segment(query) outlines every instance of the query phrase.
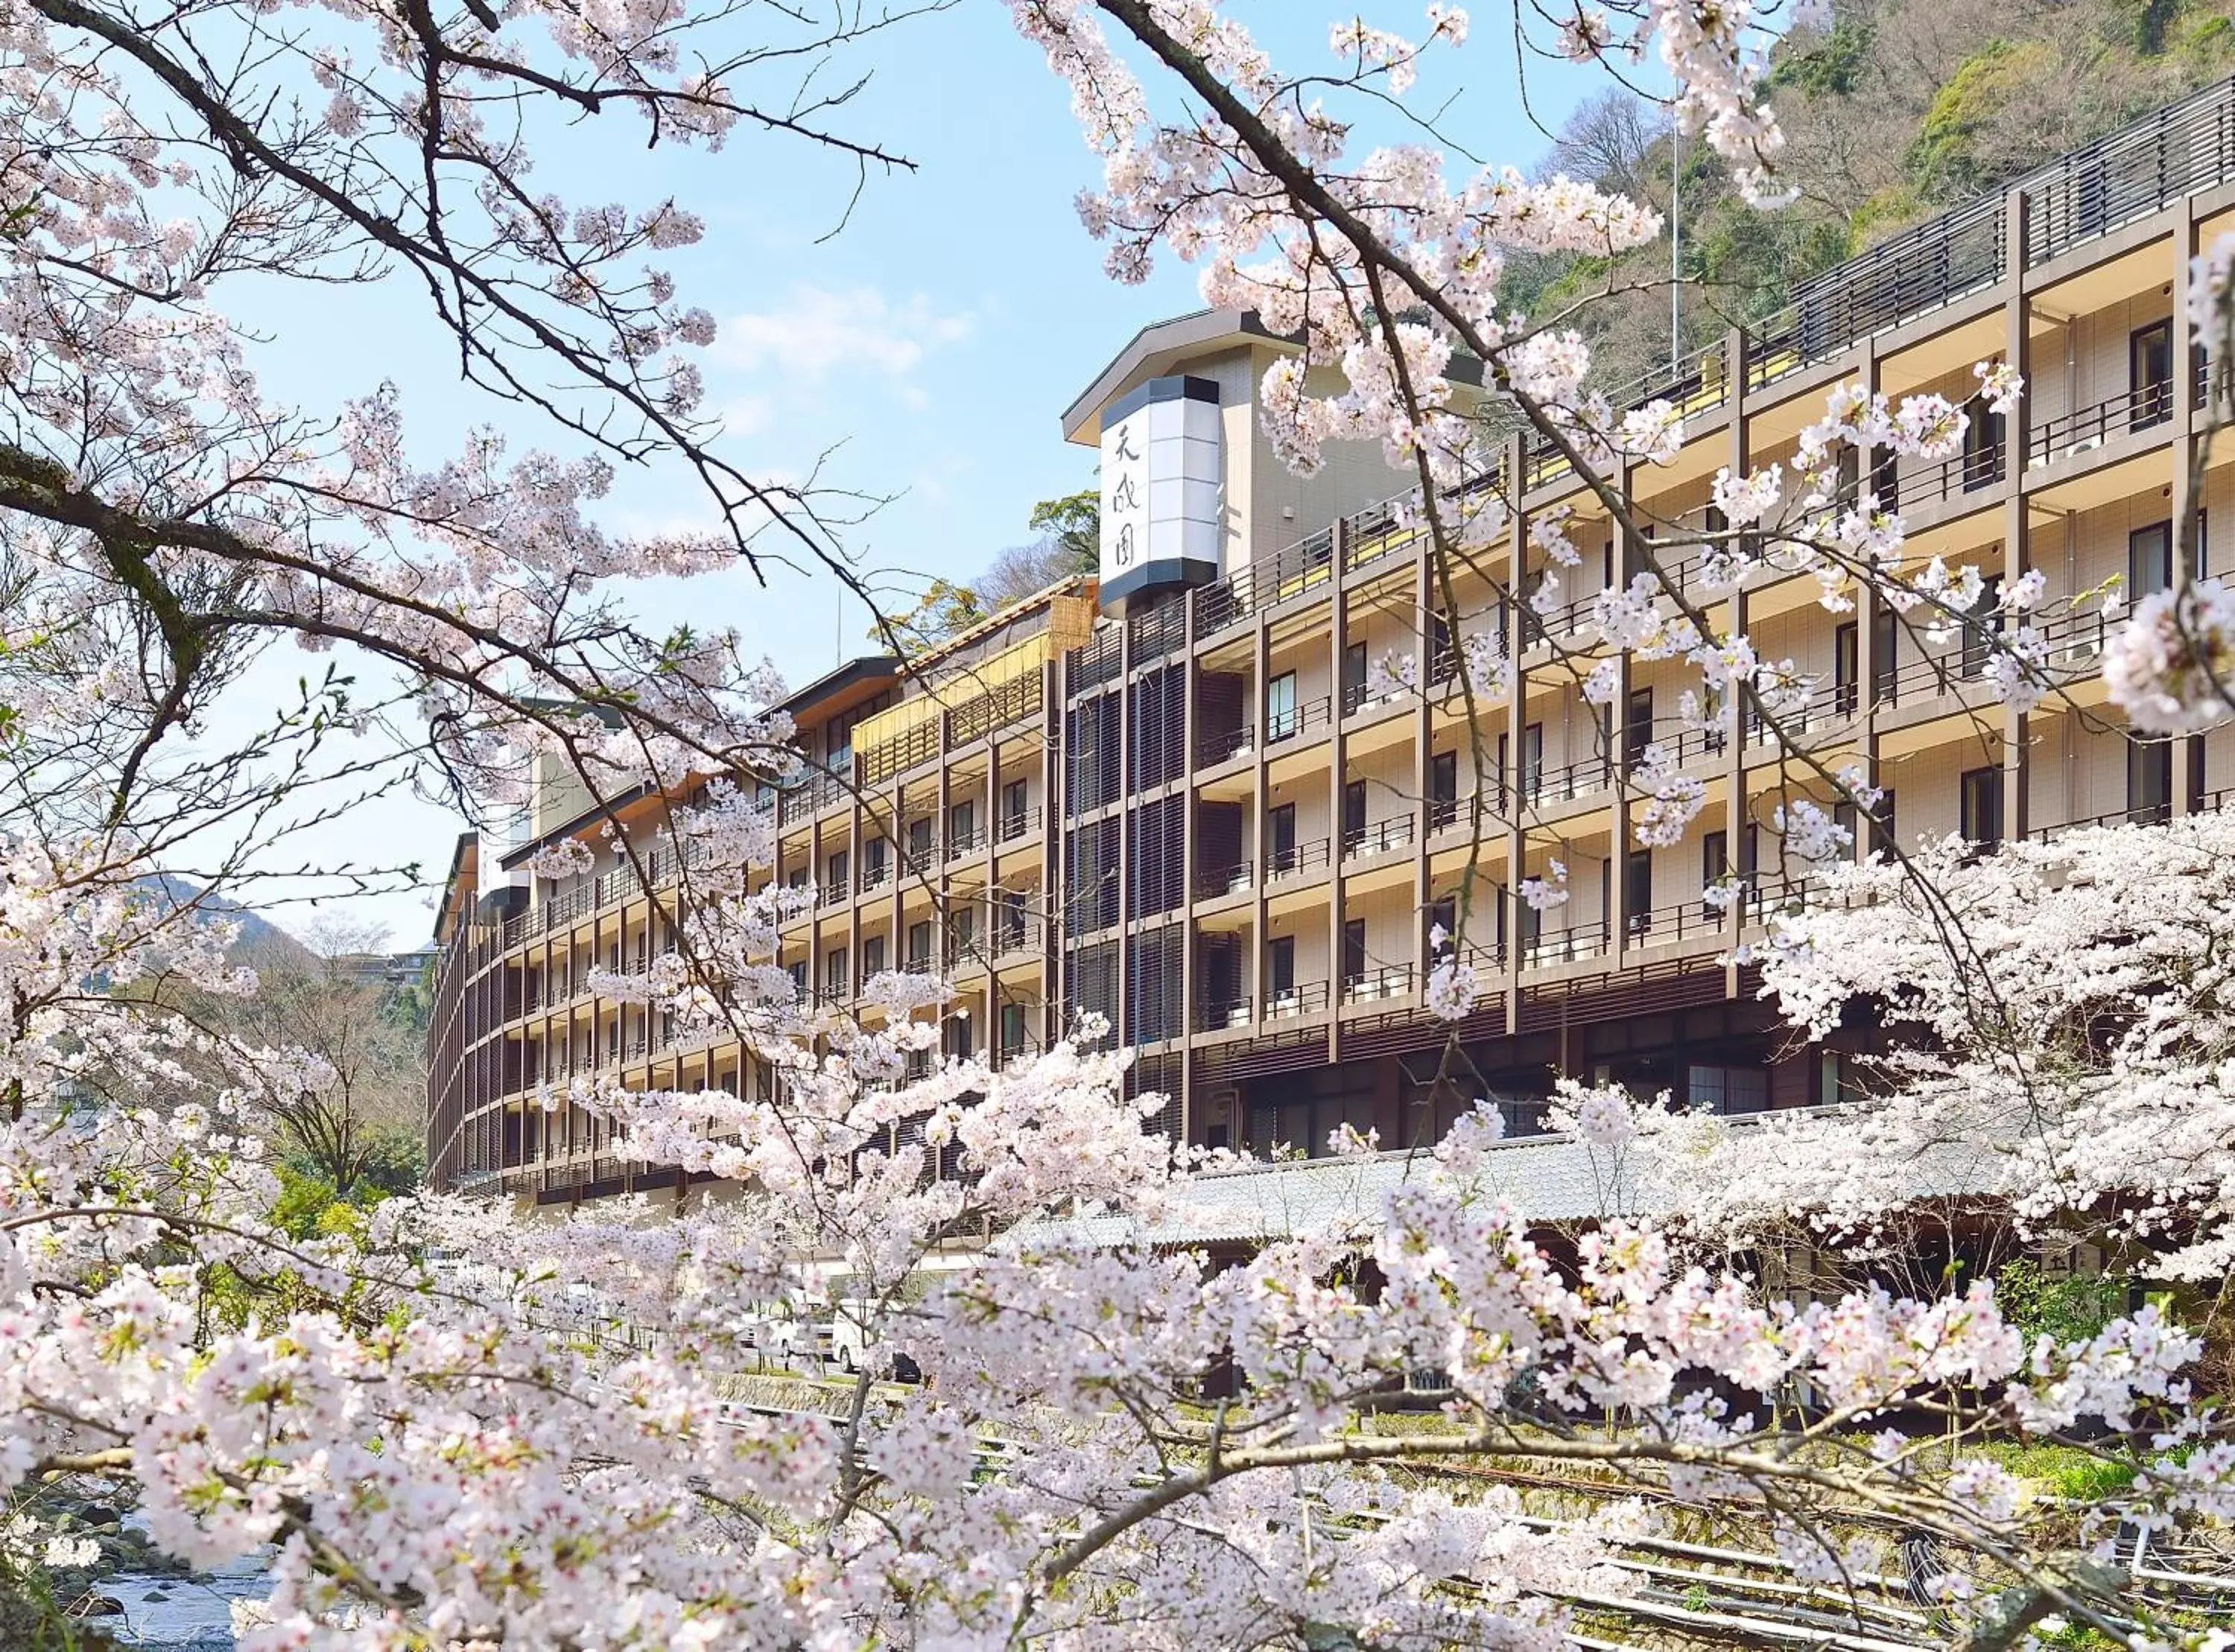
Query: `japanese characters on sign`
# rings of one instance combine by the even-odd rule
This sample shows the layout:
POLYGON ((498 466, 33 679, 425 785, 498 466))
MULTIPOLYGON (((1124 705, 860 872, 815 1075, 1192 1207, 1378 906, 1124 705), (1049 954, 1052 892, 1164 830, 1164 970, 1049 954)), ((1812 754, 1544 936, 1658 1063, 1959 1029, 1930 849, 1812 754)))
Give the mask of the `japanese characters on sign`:
POLYGON ((1222 424, 1216 383, 1200 378, 1176 376, 1149 380, 1114 402, 1103 416, 1101 437, 1100 580, 1104 606, 1159 585, 1204 584, 1220 572, 1222 538, 1222 424))

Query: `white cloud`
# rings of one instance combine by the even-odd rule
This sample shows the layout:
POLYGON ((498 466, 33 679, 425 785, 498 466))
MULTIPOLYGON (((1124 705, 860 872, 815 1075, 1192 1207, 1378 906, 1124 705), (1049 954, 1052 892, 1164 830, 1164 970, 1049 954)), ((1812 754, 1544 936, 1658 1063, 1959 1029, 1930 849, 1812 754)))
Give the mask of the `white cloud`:
MULTIPOLYGON (((713 350, 716 360, 750 374, 774 369, 792 379, 819 380, 834 373, 856 371, 882 375, 896 382, 906 380, 930 351, 968 336, 975 323, 970 314, 944 314, 921 292, 895 302, 875 286, 863 284, 836 291, 803 284, 795 287, 788 303, 769 310, 735 315, 722 323, 713 350)), ((902 395, 915 399, 905 385, 902 395)))

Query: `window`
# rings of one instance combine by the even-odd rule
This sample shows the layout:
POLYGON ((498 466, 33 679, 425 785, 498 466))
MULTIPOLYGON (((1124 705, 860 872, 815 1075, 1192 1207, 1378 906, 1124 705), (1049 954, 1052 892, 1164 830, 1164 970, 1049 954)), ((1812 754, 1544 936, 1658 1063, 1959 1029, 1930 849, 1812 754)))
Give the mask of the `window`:
MULTIPOLYGON (((1702 839, 1701 883, 1702 891, 1714 888, 1730 871, 1727 833, 1718 830, 1707 833, 1702 839)), ((1722 911, 1714 902, 1703 900, 1703 911, 1712 920, 1720 920, 1722 911)))
POLYGON ((2173 534, 2170 522, 2160 522, 2133 531, 2129 536, 2126 596, 2130 602, 2170 587, 2173 583, 2173 534))
POLYGON ((1437 802, 1454 802, 1458 799, 1457 751, 1433 754, 1429 765, 1430 797, 1437 802))
POLYGON ((862 969, 864 980, 884 972, 886 969, 886 940, 882 935, 865 937, 862 940, 862 969))
POLYGON ((1278 872, 1294 870, 1296 865, 1295 808, 1294 804, 1282 804, 1271 808, 1267 816, 1267 858, 1268 872, 1278 872))
POLYGON ((1762 1068, 1715 1064, 1688 1064, 1687 1080, 1688 1102, 1693 1108, 1722 1113, 1760 1112, 1768 1104, 1768 1074, 1762 1068))
POLYGON ((1432 938, 1439 927, 1444 933, 1444 950, 1454 950, 1457 944, 1458 911, 1456 899, 1449 896, 1430 902, 1426 911, 1423 931, 1424 951, 1432 962, 1439 951, 1432 938))
POLYGON ((1997 847, 2002 840, 2002 819, 2003 770, 1997 765, 1964 771, 1960 780, 1960 833, 1966 841, 1983 851, 1997 847))
POLYGON ((1352 780, 1345 785, 1342 796, 1342 829, 1345 851, 1348 852, 1363 846, 1367 827, 1367 786, 1364 780, 1352 780))
POLYGON ((1004 889, 996 893, 997 950, 1003 952, 1017 951, 1025 948, 1026 937, 1026 896, 1023 891, 1004 889))
POLYGON ((1024 1005, 1014 1002, 1003 1002, 1000 1011, 1000 1054, 1003 1060, 1013 1059, 1025 1053, 1027 1048, 1026 1014, 1024 1005))
POLYGON ((791 982, 794 993, 798 999, 804 1002, 807 996, 808 977, 808 963, 803 958, 786 966, 786 972, 791 982))
POLYGON ((1870 847, 1873 852, 1884 854, 1891 860, 1896 855, 1897 844, 1895 792, 1891 787, 1884 791, 1871 812, 1872 821, 1870 847))
POLYGON ((920 920, 908 925, 907 935, 908 962, 910 969, 927 969, 931 963, 933 950, 933 924, 927 920, 920 920))
POLYGON ((948 842, 951 849, 958 851, 971 849, 976 846, 975 799, 967 799, 950 806, 948 822, 948 842))
POLYGON ((849 996, 850 986, 848 949, 842 946, 834 948, 825 955, 825 989, 827 996, 835 999, 842 999, 849 996))
POLYGON ((1835 803, 1832 813, 1834 825, 1847 834, 1849 846, 1848 858, 1852 859, 1858 853, 1863 839, 1860 826, 1860 814, 1852 801, 1842 800, 1835 803))
POLYGON ((1003 788, 1002 819, 1001 828, 1005 836, 1016 836, 1026 830, 1028 813, 1028 782, 1023 779, 1006 783, 1003 788))
POLYGON ((1432 832, 1447 827, 1458 819, 1458 753, 1452 751, 1435 754, 1431 757, 1428 772, 1430 809, 1429 828, 1432 832))
POLYGON ((964 904, 954 907, 947 916, 947 944, 950 961, 957 961, 974 954, 977 942, 977 911, 973 905, 964 904))
POLYGON ((1288 738, 1299 732, 1300 723, 1296 698, 1297 679, 1294 670, 1272 677, 1267 685, 1265 714, 1266 736, 1268 742, 1288 738))
POLYGON ((1856 711, 1859 665, 1859 625, 1852 621, 1838 624, 1834 634, 1834 714, 1842 716, 1851 715, 1856 711))
POLYGON ((1965 407, 1968 421, 1963 437, 1962 486, 1965 493, 1996 484, 2002 480, 2004 416, 1990 409, 1982 397, 1976 397, 1965 407))
POLYGON ((2003 617, 1999 610, 2002 575, 1991 574, 1983 578, 1981 594, 1963 618, 1961 673, 1967 678, 1983 675, 2002 636, 2003 617))
POLYGON ((889 845, 884 838, 869 839, 863 846, 863 859, 862 885, 865 889, 875 887, 884 881, 888 868, 889 845))
POLYGON ((1871 696, 1874 702, 1891 704, 1896 699, 1897 682, 1897 650, 1900 628, 1897 615, 1888 606, 1880 603, 1873 612, 1873 650, 1871 696))
POLYGON ((1625 865, 1625 893, 1627 931, 1634 937, 1648 933, 1652 925, 1653 896, 1653 855, 1648 849, 1629 851, 1625 865))
POLYGON ((1358 982, 1368 973, 1368 960, 1367 948, 1367 924, 1364 919, 1348 919, 1344 922, 1341 939, 1343 978, 1347 985, 1358 982))
POLYGON ((2166 421, 2172 417, 2171 322, 2168 317, 2136 330, 2130 336, 2130 373, 2129 429, 2140 431, 2166 421))
POLYGON ((1544 732, 1542 722, 1527 724, 1523 730, 1519 780, 1524 801, 1533 804, 1537 801, 1544 778, 1544 732))
POLYGON ((1645 748, 1652 742, 1654 724, 1653 692, 1650 688, 1632 689, 1628 697, 1625 739, 1629 765, 1634 768, 1642 762, 1645 748))
POLYGON ((826 894, 834 897, 842 897, 849 891, 850 882, 850 857, 849 852, 842 849, 832 852, 827 859, 827 880, 824 885, 826 894))
POLYGON ((920 861, 931 855, 934 846, 934 823, 929 816, 909 822, 908 828, 908 846, 910 857, 920 861))
POLYGON ((1343 703, 1346 713, 1356 710, 1365 703, 1367 673, 1367 647, 1363 642, 1346 646, 1342 663, 1342 688, 1343 703))
POLYGON ((810 881, 810 871, 805 865, 794 868, 787 878, 787 885, 793 889, 805 889, 810 881))
MULTIPOLYGON (((1457 661, 1450 621, 1441 613, 1431 613, 1429 617, 1430 637, 1431 682, 1439 682, 1455 675, 1457 661)), ((1498 611, 1500 644, 1503 649, 1505 611, 1502 605, 1498 611)))
POLYGON ((1293 937, 1281 937, 1269 940, 1267 951, 1267 981, 1268 1005, 1277 1003, 1285 999, 1293 1000, 1295 993, 1294 940, 1293 937))
POLYGON ((2160 823, 2169 817, 2173 799, 2173 744, 2168 741, 2141 742, 2130 741, 2127 748, 2127 818, 2160 823))

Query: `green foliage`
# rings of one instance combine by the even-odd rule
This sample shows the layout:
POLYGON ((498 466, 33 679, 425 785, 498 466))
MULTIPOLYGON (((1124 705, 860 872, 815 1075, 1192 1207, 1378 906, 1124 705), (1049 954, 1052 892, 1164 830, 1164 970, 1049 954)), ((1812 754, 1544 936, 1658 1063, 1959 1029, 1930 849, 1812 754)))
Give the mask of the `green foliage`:
POLYGON ((2024 1258, 2005 1263, 1994 1277, 1996 1298, 2005 1317, 2030 1340, 2044 1334, 2062 1343, 2090 1338, 2126 1309, 2131 1282, 2111 1277, 2084 1277, 2074 1275, 2052 1278, 2037 1263, 2024 1258))
POLYGON ((2016 42, 1992 38, 1963 62, 1937 95, 1909 155, 1908 170, 1925 195, 1941 199, 1975 193, 1992 184, 1977 153, 1976 140, 1989 120, 2008 102, 2035 91, 2055 60, 2045 42, 2016 42))
POLYGON ((360 1230, 364 1212, 388 1198, 418 1188, 424 1175, 423 1141, 414 1133, 404 1129, 372 1127, 366 1131, 368 1146, 363 1174, 346 1198, 338 1195, 332 1179, 300 1152, 287 1153, 274 1164, 282 1191, 271 1212, 274 1223, 298 1239, 353 1232, 360 1230))
POLYGON ((1049 536, 1081 573, 1093 571, 1099 564, 1099 490, 1090 488, 1057 498, 1040 501, 1032 506, 1027 526, 1049 536))
POLYGON ((1875 42, 1875 33, 1868 20, 1841 18, 1817 42, 1781 56, 1766 82, 1771 95, 1789 88, 1813 95, 1850 96, 1858 89, 1875 42))
POLYGON ((871 641, 882 643, 890 637, 897 640, 903 654, 911 656, 937 648, 989 617, 973 588, 935 578, 914 606, 902 612, 882 617, 882 623, 869 632, 871 641))
POLYGON ((2081 1448, 2053 1445, 1986 1443, 1965 1447, 1964 1454, 1984 1456, 2018 1478, 2041 1488, 2046 1496, 2092 1502, 2131 1486, 2136 1474, 2133 1466, 2081 1448))

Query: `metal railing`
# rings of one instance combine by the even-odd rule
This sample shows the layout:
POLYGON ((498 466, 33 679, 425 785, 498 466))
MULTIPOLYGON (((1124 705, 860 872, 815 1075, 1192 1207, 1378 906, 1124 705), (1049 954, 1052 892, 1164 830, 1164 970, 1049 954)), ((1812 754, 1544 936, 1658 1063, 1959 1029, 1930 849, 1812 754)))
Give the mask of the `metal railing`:
POLYGON ((1557 768, 1530 773, 1524 770, 1520 781, 1524 800, 1533 807, 1550 802, 1571 801, 1605 789, 1612 784, 1614 768, 1610 757, 1595 754, 1557 768))
POLYGON ((1268 852, 1266 876, 1267 885, 1304 875, 1326 867, 1329 863, 1329 839, 1322 838, 1294 845, 1284 850, 1276 849, 1268 852))
POLYGON ((1314 728, 1325 726, 1329 722, 1330 701, 1327 696, 1320 696, 1276 712, 1268 711, 1265 720, 1267 745, 1270 746, 1297 737, 1314 728))
POLYGON ((1409 845, 1413 840, 1414 818, 1408 814, 1395 817, 1363 826, 1346 829, 1342 834, 1342 856, 1346 860, 1392 851, 1409 845))
POLYGON ((1250 1026, 1252 1016, 1252 999, 1246 996, 1229 999, 1211 1001, 1199 1007, 1195 1020, 1196 1029, 1205 1032, 1221 1031, 1250 1026))
POLYGON ((945 848, 945 860, 951 862, 983 852, 986 840, 985 833, 974 824, 965 830, 950 833, 945 848))
POLYGON ((1521 948, 1523 968, 1552 967, 1598 957, 1607 951, 1607 926, 1601 919, 1555 930, 1540 930, 1535 937, 1525 938, 1521 948))
POLYGON ((2173 415, 2173 385, 2170 380, 2147 384, 2044 421, 2031 433, 2029 447, 2029 465, 2038 467, 2094 449, 2114 435, 2144 430, 2168 422, 2173 415))
POLYGON ((1263 1019, 1268 1022, 1300 1017, 1325 1010, 1328 1002, 1328 983, 1293 983, 1286 987, 1276 987, 1267 993, 1263 1019))
POLYGON ((1044 807, 1036 805, 1003 816, 996 823, 996 839, 1000 842, 1009 842, 1026 836, 1040 828, 1045 819, 1044 807))
POLYGON ((1729 922, 1724 909, 1707 903, 1703 889, 1680 901, 1626 914, 1624 924, 1626 940, 1629 944, 1659 944, 1721 932, 1729 922))
POLYGON ((2024 258, 2034 265, 2235 173, 2235 83, 2224 80, 2103 138, 2066 153, 2018 183, 2029 202, 2024 258))
POLYGON ((2163 826, 2172 819, 2172 804, 2168 802, 2137 805, 2078 819, 2034 828, 2028 835, 2032 840, 2045 844, 2053 843, 2064 835, 2084 829, 2127 824, 2163 826))
POLYGON ((1412 990, 1413 971, 1412 965, 1401 963, 1384 966, 1370 970, 1348 974, 1343 979, 1343 1002, 1349 1003, 1371 1002, 1408 996, 1412 990))
POLYGON ((1198 900, 1212 900, 1246 891, 1251 887, 1252 866, 1249 861, 1244 860, 1225 867, 1209 869, 1198 868, 1196 877, 1195 898, 1198 900))
POLYGON ((872 865, 866 865, 856 874, 855 884, 856 893, 865 895, 890 884, 894 877, 894 862, 889 859, 872 865))
POLYGON ((1341 691, 1342 715, 1347 717, 1367 710, 1393 706, 1409 698, 1412 691, 1401 686, 1392 686, 1376 692, 1367 683, 1346 683, 1341 691))
POLYGON ((1200 767, 1210 767, 1251 750, 1255 737, 1253 727, 1246 723, 1236 728, 1203 731, 1197 737, 1196 763, 1200 767))

